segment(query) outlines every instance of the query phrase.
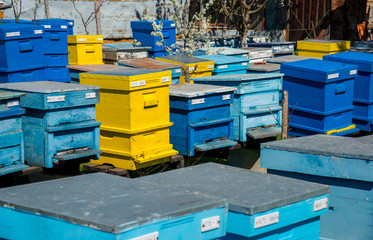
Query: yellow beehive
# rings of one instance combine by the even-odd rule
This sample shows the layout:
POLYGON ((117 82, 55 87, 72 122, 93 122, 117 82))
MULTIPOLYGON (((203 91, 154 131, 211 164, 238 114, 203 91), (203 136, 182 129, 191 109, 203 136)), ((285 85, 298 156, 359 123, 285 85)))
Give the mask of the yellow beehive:
POLYGON ((298 55, 301 56, 313 57, 317 58, 321 58, 325 55, 327 55, 341 52, 348 51, 350 48, 350 41, 338 40, 323 40, 311 39, 313 40, 308 40, 298 41, 297 43, 298 55))
POLYGON ((169 127, 171 126, 169 114, 169 85, 171 81, 171 71, 160 71, 141 69, 127 69, 123 70, 115 70, 98 72, 84 73, 80 73, 80 83, 84 84, 100 86, 100 103, 96 107, 96 119, 102 123, 101 129, 100 140, 101 149, 103 152, 99 160, 91 160, 92 163, 101 164, 110 164, 116 167, 134 170, 150 166, 169 161, 171 156, 177 154, 177 151, 173 150, 169 140, 169 127))
POLYGON ((68 37, 69 65, 86 65, 103 64, 102 46, 103 42, 103 35, 69 35, 68 37))
MULTIPOLYGON (((185 83, 186 79, 185 75, 186 73, 186 69, 188 69, 190 78, 193 78, 207 76, 211 76, 212 74, 212 70, 214 70, 214 61, 193 57, 185 55, 175 55, 171 56, 157 57, 156 59, 161 61, 179 64, 180 65, 182 65, 184 75, 180 77, 180 83, 185 83)), ((193 84, 193 81, 189 82, 193 84)))

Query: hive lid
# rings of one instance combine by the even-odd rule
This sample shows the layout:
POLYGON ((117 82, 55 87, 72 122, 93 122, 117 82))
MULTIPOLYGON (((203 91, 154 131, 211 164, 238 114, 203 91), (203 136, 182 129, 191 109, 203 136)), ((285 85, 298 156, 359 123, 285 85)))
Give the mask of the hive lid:
POLYGON ((119 51, 136 50, 144 50, 152 48, 150 47, 139 46, 135 46, 131 43, 127 42, 122 42, 124 43, 115 43, 103 44, 103 51, 106 52, 115 52, 119 51))
POLYGON ((102 44, 103 42, 103 35, 68 35, 68 43, 71 44, 94 44, 94 43, 98 44, 102 44))
POLYGON ((268 79, 279 78, 284 76, 284 74, 280 73, 269 73, 267 74, 235 74, 219 75, 202 77, 194 78, 193 79, 194 82, 214 82, 218 81, 229 82, 238 82, 255 81, 268 79))
POLYGON ((171 56, 167 56, 157 57, 157 59, 163 59, 179 63, 187 64, 200 63, 205 62, 209 62, 209 60, 204 59, 190 56, 184 55, 173 55, 171 56))
POLYGON ((74 91, 80 91, 92 89, 101 89, 97 86, 86 85, 76 84, 64 83, 60 82, 44 81, 38 81, 36 82, 27 82, 9 83, 5 83, 0 85, 0 88, 6 90, 10 90, 23 92, 42 93, 56 93, 74 91))
MULTIPOLYGON (((131 21, 130 24, 132 29, 140 29, 151 30, 153 31, 154 29, 151 21, 144 20, 142 21, 131 21)), ((176 27, 176 26, 173 20, 155 20, 155 22, 158 26, 162 21, 162 29, 175 29, 176 27)))
POLYGON ((64 19, 40 19, 36 20, 36 22, 37 24, 42 26, 44 27, 44 31, 60 31, 67 32, 69 28, 69 23, 64 19))
POLYGON ((202 193, 207 195, 227 199, 230 211, 251 215, 294 203, 307 199, 329 193, 329 187, 322 185, 309 182, 256 172, 244 169, 213 163, 203 164, 157 174, 140 178, 136 180, 152 184, 164 186, 171 188, 180 189, 195 193, 202 193))
POLYGON ((279 71, 281 67, 280 64, 268 63, 263 64, 257 63, 249 63, 248 71, 268 72, 272 72, 279 71))
POLYGON ((85 73, 88 74, 106 75, 123 76, 127 77, 132 76, 148 74, 155 73, 163 72, 159 70, 146 69, 134 68, 127 68, 123 69, 117 69, 98 71, 85 73))
POLYGON ((236 90, 236 89, 237 88, 212 85, 198 84, 190 84, 187 83, 183 84, 174 84, 170 85, 170 89, 169 90, 170 96, 181 97, 191 98, 196 97, 213 94, 219 93, 232 92, 236 90))
POLYGON ((351 79, 355 77, 357 73, 357 68, 355 65, 351 65, 343 63, 314 59, 310 58, 312 59, 308 59, 294 62, 290 62, 281 64, 281 72, 285 74, 286 77, 292 77, 312 81, 316 82, 329 83, 347 79, 351 79))
POLYGON ((310 57, 301 56, 293 55, 286 55, 288 56, 283 56, 279 57, 271 58, 265 61, 268 63, 275 63, 279 64, 284 63, 298 61, 308 59, 310 59, 310 57))
POLYGON ((215 62, 215 65, 221 65, 238 63, 247 62, 249 61, 249 59, 241 57, 228 56, 216 54, 217 55, 202 55, 198 57, 203 59, 210 60, 215 62))
POLYGON ((108 64, 101 64, 97 65, 68 65, 67 67, 70 69, 76 70, 84 72, 90 72, 101 71, 119 69, 132 69, 132 68, 121 66, 114 65, 108 64))
POLYGON ((1 91, 0 92, 0 100, 12 99, 13 98, 18 98, 25 95, 24 93, 11 92, 1 91))
POLYGON ((171 63, 157 60, 149 58, 141 58, 137 59, 131 59, 121 60, 118 62, 127 66, 137 67, 149 69, 158 70, 166 70, 178 68, 180 68, 183 66, 173 63, 171 63))
POLYGON ((267 143, 262 143, 261 148, 273 149, 278 150, 296 152, 317 155, 331 156, 345 158, 363 159, 364 160, 373 161, 373 149, 370 141, 366 141, 366 145, 363 140, 358 140, 354 138, 334 136, 324 135, 313 135, 304 137, 271 142, 267 143))
POLYGON ((369 72, 369 73, 373 72, 373 55, 369 53, 359 52, 340 52, 342 53, 338 53, 330 55, 325 55, 323 58, 324 60, 340 62, 355 65, 359 66, 358 67, 358 71, 365 72, 369 72))
POLYGON ((349 49, 350 47, 351 42, 350 41, 342 40, 328 40, 312 39, 308 39, 310 40, 305 40, 297 41, 297 49, 300 50, 319 51, 323 52, 344 51, 349 49))
POLYGON ((0 202, 2 207, 9 207, 19 210, 56 218, 72 223, 81 225, 99 230, 116 234, 148 224, 152 224, 174 218, 207 210, 226 206, 226 201, 217 199, 209 198, 198 193, 190 193, 175 189, 169 189, 146 184, 117 176, 99 173, 79 176, 18 186, 9 188, 0 189, 0 202))
MULTIPOLYGON (((217 54, 222 55, 230 56, 235 55, 246 54, 246 56, 249 52, 248 50, 244 49, 235 48, 225 47, 211 47, 213 48, 209 48, 213 51, 217 51, 217 54)), ((200 48, 199 51, 203 52, 207 52, 207 48, 200 48)))

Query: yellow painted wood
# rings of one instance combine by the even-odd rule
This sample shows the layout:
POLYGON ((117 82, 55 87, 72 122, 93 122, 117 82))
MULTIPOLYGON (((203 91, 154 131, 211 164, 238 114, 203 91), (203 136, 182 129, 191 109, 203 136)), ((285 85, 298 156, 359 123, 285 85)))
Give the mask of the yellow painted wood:
POLYGON ((171 79, 171 71, 155 72, 155 73, 130 76, 121 76, 94 74, 80 74, 80 83, 90 85, 100 86, 100 104, 96 105, 96 119, 102 123, 102 127, 124 129, 131 132, 142 131, 150 127, 157 127, 165 124, 169 124, 170 120, 169 113, 169 85, 171 80, 166 82, 161 79, 171 79), (131 83, 145 81, 145 85, 136 87, 131 87, 131 83))
POLYGON ((103 40, 103 35, 69 35, 68 37, 69 65, 84 65, 99 64, 103 64, 102 48, 103 40))
POLYGON ((357 128, 356 127, 356 125, 351 125, 345 128, 332 130, 326 132, 326 135, 329 135, 345 131, 353 129, 357 128))
POLYGON ((307 40, 297 41, 297 49, 300 50, 314 51, 323 52, 335 52, 346 51, 350 49, 350 45, 351 43, 350 41, 340 40, 322 40, 310 39, 312 40, 307 40))
POLYGON ((346 51, 348 50, 339 51, 327 52, 315 51, 309 50, 311 51, 305 50, 299 50, 298 52, 298 56, 305 56, 314 58, 318 58, 322 59, 322 57, 326 55, 333 54, 346 51))

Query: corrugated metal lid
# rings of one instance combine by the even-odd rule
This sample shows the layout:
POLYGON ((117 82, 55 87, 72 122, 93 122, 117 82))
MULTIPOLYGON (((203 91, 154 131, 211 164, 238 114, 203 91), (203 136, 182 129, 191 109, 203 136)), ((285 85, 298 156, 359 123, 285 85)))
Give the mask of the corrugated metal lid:
POLYGON ((182 97, 191 98, 196 97, 213 94, 219 93, 232 92, 236 90, 236 88, 231 87, 217 86, 213 85, 197 84, 190 84, 186 83, 184 84, 174 84, 170 85, 170 89, 169 90, 170 96, 182 97))
POLYGON ((5 83, 0 85, 0 89, 19 91, 23 92, 46 93, 57 93, 62 92, 77 91, 81 91, 91 89, 100 89, 100 87, 96 86, 86 85, 57 82, 47 81, 39 81, 35 82, 27 82, 9 83, 5 83))

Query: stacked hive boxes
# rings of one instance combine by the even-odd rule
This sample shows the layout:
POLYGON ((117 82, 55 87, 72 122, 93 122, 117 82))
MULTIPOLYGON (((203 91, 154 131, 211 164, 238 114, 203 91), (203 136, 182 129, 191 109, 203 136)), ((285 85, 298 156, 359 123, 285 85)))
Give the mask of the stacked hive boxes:
POLYGON ((141 68, 157 70, 171 70, 172 74, 172 84, 177 84, 180 82, 180 78, 183 74, 182 66, 174 63, 160 61, 158 60, 147 58, 141 58, 139 59, 132 59, 122 60, 118 62, 119 67, 120 66, 126 66, 130 67, 141 68))
POLYGON ((96 85, 101 87, 101 104, 97 105, 97 119, 102 122, 101 131, 101 144, 103 152, 99 160, 93 160, 92 163, 103 164, 110 164, 118 168, 122 168, 130 170, 134 170, 170 161, 171 156, 177 154, 177 151, 173 150, 169 140, 169 127, 171 126, 169 114, 169 85, 171 82, 171 71, 159 71, 143 69, 128 69, 124 70, 118 70, 84 73, 80 73, 80 82, 84 84, 96 85))
POLYGON ((99 88, 94 86, 89 86, 74 84, 45 81, 38 82, 12 83, 1 84, 0 88, 9 91, 26 93, 26 95, 21 97, 20 105, 27 109, 26 114, 22 116, 22 128, 24 133, 25 145, 25 159, 28 164, 48 168, 52 168, 54 164, 84 158, 99 158, 100 151, 99 136, 99 130, 100 123, 95 121, 96 115, 95 108, 95 104, 99 103, 99 88))
POLYGON ((310 40, 306 40, 298 41, 297 43, 298 55, 301 56, 306 56, 310 57, 321 58, 325 55, 337 53, 347 51, 350 49, 350 41, 336 40, 319 40, 314 39, 310 40))
POLYGON ((149 56, 156 57, 165 56, 166 53, 164 49, 166 47, 175 49, 176 39, 176 27, 175 23, 171 20, 156 20, 155 23, 158 27, 163 36, 165 46, 159 45, 156 43, 161 42, 161 37, 152 35, 154 28, 151 21, 131 21, 131 27, 133 34, 133 39, 141 43, 142 46, 147 47, 151 47, 149 50, 149 56))
POLYGON ((233 101, 233 92, 236 88, 197 84, 186 84, 170 85, 170 117, 174 125, 170 127, 170 132, 171 142, 175 148, 181 155, 188 156, 195 156, 195 150, 204 151, 232 146, 237 143, 233 140, 233 119, 230 115, 230 105, 233 101))
POLYGON ((373 177, 372 173, 373 165, 373 153, 372 148, 373 136, 369 136, 358 138, 350 138, 333 136, 317 135, 261 144, 261 154, 260 158, 262 166, 268 169, 268 173, 309 181, 330 185, 330 193, 329 210, 327 214, 321 216, 320 228, 320 239, 347 239, 345 240, 362 239, 367 240, 372 239, 373 233, 372 223, 373 221, 373 177))
POLYGON ((352 123, 353 98, 354 80, 357 73, 357 67, 341 63, 312 59, 286 63, 281 64, 281 72, 285 74, 283 88, 289 92, 289 108, 291 113, 289 127, 290 125, 290 134, 294 136, 300 136, 320 133, 322 134, 345 135, 358 131, 352 123))
POLYGON ((43 29, 41 26, 25 24, 5 23, 0 24, 0 53, 1 57, 0 66, 0 83, 17 82, 36 81, 45 80, 45 70, 43 42, 43 29))
POLYGON ((359 129, 365 131, 372 131, 371 126, 373 123, 373 59, 373 55, 368 53, 354 52, 345 52, 336 54, 323 56, 325 60, 333 61, 356 65, 358 69, 358 74, 355 79, 354 86, 353 102, 355 107, 353 111, 353 123, 356 124, 359 129))
POLYGON ((234 74, 208 77, 194 78, 195 83, 202 84, 206 84, 236 87, 237 89, 234 94, 234 101, 231 107, 231 114, 234 119, 234 140, 245 142, 250 138, 257 139, 280 135, 281 111, 282 108, 279 104, 279 91, 283 76, 283 74, 278 73, 276 74, 234 74))
POLYGON ((24 109, 20 107, 20 97, 24 94, 9 92, 0 92, 0 176, 19 171, 28 168, 24 163, 24 144, 22 128, 21 121, 21 115, 25 113, 24 109))
POLYGON ((215 239, 224 236, 226 232, 227 210, 227 204, 226 200, 180 190, 157 186, 128 179, 101 173, 97 173, 19 186, 0 190, 0 219, 7 219, 0 225, 0 239, 52 239, 56 240, 73 239, 102 239, 113 240, 117 239, 146 240, 196 239, 203 240, 215 239))
POLYGON ((272 48, 265 48, 253 47, 249 47, 247 48, 243 48, 243 49, 248 51, 248 57, 252 63, 255 62, 267 61, 269 59, 273 57, 273 52, 272 48))
POLYGON ((43 26, 43 36, 44 54, 46 66, 46 78, 43 80, 47 80, 61 82, 69 82, 72 80, 69 76, 69 70, 66 66, 69 64, 68 57, 68 49, 67 38, 68 34, 69 26, 66 20, 60 19, 42 19, 36 21, 36 24, 43 26))
POLYGON ((203 55, 198 57, 200 58, 213 61, 214 61, 215 65, 214 71, 213 69, 212 71, 212 75, 222 75, 235 73, 239 74, 244 73, 246 73, 248 67, 249 59, 241 57, 236 57, 220 55, 216 54, 218 55, 203 55))
POLYGON ((294 49, 295 42, 267 42, 263 43, 247 43, 248 48, 249 47, 262 48, 271 48, 273 52, 274 57, 280 57, 286 55, 293 55, 295 47, 294 49))
POLYGON ((108 64, 118 64, 119 61, 129 59, 147 58, 148 56, 148 49, 151 47, 141 47, 135 46, 134 47, 132 43, 122 42, 124 43, 118 43, 104 44, 103 47, 103 58, 105 63, 108 64))
POLYGON ((103 56, 102 51, 103 35, 69 35, 68 38, 69 63, 69 64, 74 65, 84 65, 99 64, 103 64, 103 56))
POLYGON ((209 163, 143 177, 134 180, 158 186, 164 186, 170 189, 184 190, 196 194, 226 199, 228 202, 227 235, 221 239, 228 240, 237 239, 302 239, 315 240, 319 239, 320 223, 320 216, 328 212, 329 187, 328 186, 271 175, 254 172, 244 169, 211 163, 209 163))
MULTIPOLYGON (((172 56, 159 57, 155 59, 162 61, 179 64, 183 66, 183 70, 184 74, 183 76, 180 76, 180 83, 185 83, 186 81, 186 75, 185 75, 188 69, 190 79, 198 77, 209 76, 211 76, 214 69, 214 61, 189 56, 185 55, 174 55, 172 56)), ((190 80, 190 83, 193 83, 193 80, 190 80)))

